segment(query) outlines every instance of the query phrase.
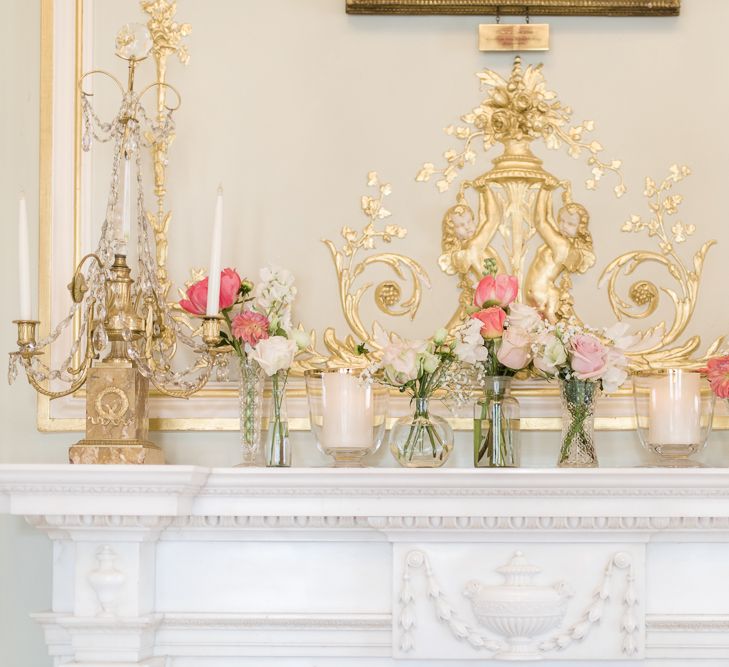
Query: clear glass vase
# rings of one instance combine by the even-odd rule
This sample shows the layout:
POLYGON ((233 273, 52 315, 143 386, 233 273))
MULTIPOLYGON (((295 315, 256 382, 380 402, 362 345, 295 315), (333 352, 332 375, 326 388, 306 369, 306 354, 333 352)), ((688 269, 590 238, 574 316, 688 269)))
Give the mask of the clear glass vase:
POLYGON ((423 468, 440 467, 446 462, 453 448, 454 437, 452 429, 446 420, 439 416, 430 413, 429 404, 429 398, 414 398, 415 409, 414 414, 399 418, 395 423, 390 434, 390 448, 398 463, 404 467, 423 468))
POLYGON ((240 363, 239 405, 240 413, 240 441, 243 459, 241 465, 246 466, 258 465, 260 459, 259 454, 260 450, 264 408, 264 396, 265 374, 256 361, 245 358, 240 363))
POLYGON ((289 436, 289 429, 286 402, 286 386, 289 372, 287 368, 279 371, 268 379, 267 386, 266 414, 267 414, 264 454, 265 465, 269 467, 291 467, 291 450, 289 436))
POLYGON ((558 467, 572 467, 577 468, 598 466, 598 461, 594 443, 594 413, 595 403, 600 391, 600 385, 597 381, 573 379, 560 381, 560 388, 562 408, 562 441, 558 463, 558 467))
POLYGON ((510 393, 512 377, 503 376, 486 376, 484 380, 484 396, 474 407, 474 466, 478 468, 483 467, 505 468, 520 467, 520 407, 518 402, 510 393))

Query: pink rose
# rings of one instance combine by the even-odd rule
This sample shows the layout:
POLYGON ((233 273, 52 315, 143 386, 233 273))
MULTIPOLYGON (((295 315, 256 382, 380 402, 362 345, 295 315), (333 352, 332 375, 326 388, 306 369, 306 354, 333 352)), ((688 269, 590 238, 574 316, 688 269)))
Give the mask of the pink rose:
POLYGON ((479 283, 476 288, 474 296, 474 305, 480 308, 492 306, 499 306, 504 308, 510 305, 516 298, 518 294, 518 281, 516 277, 504 274, 494 276, 490 275, 485 276, 479 283))
POLYGON ((255 311, 244 311, 236 316, 232 321, 232 332, 233 336, 243 341, 254 348, 261 340, 269 339, 269 320, 263 315, 255 311))
POLYGON ((496 353, 497 360, 505 366, 513 370, 520 370, 526 367, 532 359, 532 341, 530 335, 524 330, 517 328, 510 328, 505 330, 501 342, 501 344, 496 353))
POLYGON ((707 368, 702 371, 706 373, 708 379, 712 390, 718 398, 729 398, 729 356, 709 359, 707 363, 707 368))
POLYGON ((493 306, 475 313, 470 317, 482 321, 481 334, 485 339, 492 339, 501 337, 504 330, 504 324, 506 317, 506 312, 497 306, 493 306))
POLYGON ((571 366, 576 377, 581 380, 593 379, 601 377, 605 372, 607 368, 607 361, 608 351, 596 337, 591 335, 581 334, 573 337, 570 341, 570 346, 571 366))
MULTIPOLYGON (((186 294, 187 298, 180 301, 179 305, 190 314, 202 316, 206 315, 208 286, 208 279, 207 277, 189 286, 186 294)), ((219 302, 219 310, 230 308, 236 301, 241 284, 241 280, 237 272, 234 269, 226 268, 221 273, 220 295, 219 302)))

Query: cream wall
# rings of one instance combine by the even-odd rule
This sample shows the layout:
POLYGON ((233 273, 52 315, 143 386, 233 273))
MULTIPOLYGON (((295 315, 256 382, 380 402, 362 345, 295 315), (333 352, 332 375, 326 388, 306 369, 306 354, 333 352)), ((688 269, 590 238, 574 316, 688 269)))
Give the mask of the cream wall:
MULTIPOLYGON (((291 103, 305 105, 312 89, 321 107, 340 107, 339 88, 346 77, 374 79, 364 62, 348 68, 345 60, 333 67, 329 60, 342 59, 350 41, 369 46, 376 62, 384 50, 396 55, 375 77, 381 81, 383 98, 373 101, 363 91, 361 104, 377 116, 363 146, 361 138, 345 148, 343 134, 331 170, 346 192, 316 184, 319 196, 312 203, 334 196, 337 205, 318 204, 334 235, 345 218, 357 220, 356 204, 366 170, 379 168, 401 192, 394 209, 401 212, 401 222, 414 228, 426 226, 410 210, 429 211, 435 222, 448 201, 426 186, 414 186, 412 176, 420 161, 437 157, 448 145, 439 129, 479 98, 471 74, 488 62, 504 71, 510 58, 479 55, 473 45, 477 18, 345 18, 342 0, 249 0, 244 6, 260 27, 245 26, 248 36, 266 33, 269 38, 257 37, 242 62, 252 69, 240 72, 241 81, 253 80, 263 92, 241 101, 245 114, 261 120, 272 114, 285 121, 279 105, 288 95, 279 88, 293 85, 280 77, 287 59, 303 71, 312 61, 329 70, 331 85, 297 85, 291 103), (301 35, 289 52, 280 31, 301 35), (327 55, 327 39, 342 48, 327 55), (407 146, 397 145, 403 133, 407 146)), ((682 18, 653 20, 553 19, 555 51, 545 56, 548 78, 567 101, 578 107, 577 116, 597 118, 605 145, 629 165, 631 200, 620 204, 584 197, 600 234, 606 237, 628 211, 642 207, 638 181, 649 172, 659 176, 671 161, 688 162, 696 172, 687 187, 686 222, 695 221, 702 233, 727 239, 715 252, 708 276, 720 298, 725 282, 722 260, 729 252, 729 238, 721 195, 726 179, 724 160, 729 147, 724 122, 729 115, 722 50, 723 27, 729 23, 729 4, 723 0, 687 0, 682 18)), ((0 210, 7 231, 0 264, 7 321, 17 306, 15 224, 18 189, 25 187, 32 216, 37 215, 39 10, 35 0, 2 0, 3 17, 0 36, 6 55, 0 63, 0 155, 0 210)), ((51 553, 47 541, 19 519, 0 516, 0 666, 5 667, 42 667, 50 664, 39 629, 28 619, 28 613, 49 607, 51 553)), ((75 434, 37 434, 33 393, 22 381, 11 388, 0 382, 0 415, 4 429, 0 444, 0 462, 62 461, 75 434)), ((171 463, 234 464, 237 460, 236 433, 186 434, 157 434, 171 463)), ((312 146, 309 137, 292 133, 259 169, 262 180, 284 175, 285 185, 296 187, 284 150, 293 150, 295 168, 307 166, 300 149, 333 151, 325 137, 312 146)), ((608 465, 641 461, 634 434, 600 433, 598 442, 601 461, 608 465)), ((254 196, 240 199, 240 217, 255 220, 259 212, 270 222, 292 215, 273 190, 258 204, 254 196)), ((557 434, 527 434, 525 444, 530 465, 550 465, 556 456, 557 434)), ((727 330, 726 308, 720 300, 717 313, 707 304, 700 317, 714 332, 727 330)), ((727 432, 714 435, 706 461, 727 465, 727 432)), ((187 84, 176 68, 183 89, 202 74, 193 69, 210 57, 191 40, 193 59, 187 84)), ((306 435, 296 434, 297 462, 319 462, 306 435)), ((8 322, 0 329, 4 351, 14 345, 14 332, 8 322)), ((184 147, 178 152, 174 175, 184 180, 187 167, 179 163, 184 147)), ((457 459, 466 465, 469 445, 462 438, 457 459)), ((219 176, 209 167, 204 174, 212 190, 219 176)), ((129 19, 139 17, 134 0, 127 1, 129 19)), ((557 161, 576 178, 583 173, 572 165, 557 161)), ((181 18, 186 18, 189 0, 179 0, 181 18)), ((210 208, 206 202, 195 200, 201 215, 210 208)), ((323 271, 332 271, 322 252, 323 271)), ((387 452, 380 453, 383 463, 390 463, 387 452)), ((207 4, 197 0, 195 12, 207 4)), ((305 113, 318 116, 310 105, 305 113)))

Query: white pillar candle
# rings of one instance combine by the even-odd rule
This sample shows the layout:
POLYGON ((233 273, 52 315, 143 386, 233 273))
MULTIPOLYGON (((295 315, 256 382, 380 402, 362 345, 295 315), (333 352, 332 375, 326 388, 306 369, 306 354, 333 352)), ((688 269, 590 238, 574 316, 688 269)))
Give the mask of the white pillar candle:
POLYGON ((123 157, 124 170, 124 174, 122 198, 122 207, 120 236, 121 246, 120 253, 126 254, 127 248, 131 235, 132 197, 132 179, 131 160, 123 157))
POLYGON ((649 425, 648 442, 652 444, 669 445, 684 445, 700 443, 701 391, 699 374, 672 369, 664 376, 654 379, 650 390, 649 405, 649 425))
POLYGON ((321 434, 322 446, 328 449, 363 449, 371 446, 373 441, 374 419, 373 391, 371 386, 361 383, 357 377, 348 373, 322 373, 323 391, 322 403, 323 411, 323 421, 321 434))
POLYGON ((32 320, 30 274, 29 226, 28 225, 27 206, 24 193, 21 193, 19 204, 18 231, 18 259, 19 281, 19 319, 24 320, 32 320))
POLYGON ((222 238, 223 210, 223 192, 222 185, 218 187, 217 196, 213 229, 210 262, 209 267, 206 315, 210 317, 218 315, 219 311, 220 289, 221 258, 222 238))

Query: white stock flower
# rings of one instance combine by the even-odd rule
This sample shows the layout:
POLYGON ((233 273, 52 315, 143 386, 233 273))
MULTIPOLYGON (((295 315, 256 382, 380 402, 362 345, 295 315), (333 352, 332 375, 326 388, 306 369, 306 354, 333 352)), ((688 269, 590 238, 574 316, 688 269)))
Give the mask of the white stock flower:
POLYGON ((482 324, 480 320, 471 319, 456 330, 456 343, 454 348, 454 352, 458 359, 463 362, 468 364, 475 365, 476 363, 486 361, 488 357, 488 351, 484 344, 484 340, 480 332, 482 324))
POLYGON ((273 328, 279 327, 287 332, 292 329, 291 318, 291 309, 297 290, 294 284, 294 276, 290 271, 276 266, 266 266, 259 271, 260 280, 255 289, 255 301, 256 309, 266 315, 271 322, 273 328))
POLYGON ((628 378, 627 367, 628 362, 626 357, 620 350, 613 348, 608 348, 606 369, 601 378, 604 392, 608 394, 617 391, 628 378))
POLYGON ((273 336, 269 338, 262 340, 253 348, 250 357, 260 365, 266 375, 272 376, 280 370, 289 369, 293 363, 297 348, 296 342, 281 336, 273 336))

